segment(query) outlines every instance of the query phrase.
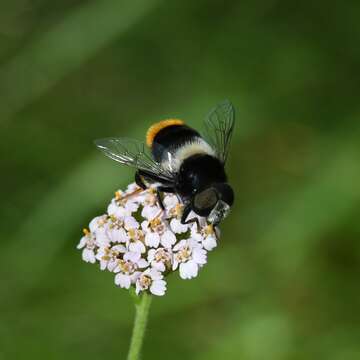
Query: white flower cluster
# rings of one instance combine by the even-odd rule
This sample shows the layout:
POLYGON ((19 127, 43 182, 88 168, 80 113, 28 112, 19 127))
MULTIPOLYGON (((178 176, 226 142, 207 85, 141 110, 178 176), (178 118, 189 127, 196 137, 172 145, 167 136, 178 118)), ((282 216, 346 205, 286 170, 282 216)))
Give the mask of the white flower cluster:
MULTIPOLYGON (((82 249, 82 257, 85 262, 95 263, 99 262, 101 270, 106 270, 115 273, 115 285, 128 289, 133 285, 137 294, 143 291, 148 291, 155 295, 161 296, 165 294, 166 288, 165 277, 171 272, 179 270, 180 278, 189 279, 196 277, 200 268, 207 262, 207 252, 215 248, 217 244, 216 240, 217 236, 212 225, 208 225, 203 218, 199 218, 200 228, 196 222, 184 225, 180 222, 183 206, 175 195, 165 194, 163 201, 166 210, 162 210, 158 204, 154 189, 142 190, 135 184, 130 184, 125 192, 117 191, 108 208, 106 214, 94 218, 89 225, 89 230, 84 228, 84 235, 76 248, 82 249)), ((189 218, 197 216, 192 213, 189 218)))

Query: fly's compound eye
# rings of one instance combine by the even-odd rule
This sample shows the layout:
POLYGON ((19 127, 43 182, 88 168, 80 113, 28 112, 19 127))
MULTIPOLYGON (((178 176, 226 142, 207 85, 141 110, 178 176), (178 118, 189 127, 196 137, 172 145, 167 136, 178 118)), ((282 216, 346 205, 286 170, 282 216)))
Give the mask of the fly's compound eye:
POLYGON ((207 216, 211 211, 216 204, 218 200, 218 196, 216 190, 212 188, 209 188, 195 195, 193 200, 193 204, 194 210, 198 215, 203 216, 207 216))

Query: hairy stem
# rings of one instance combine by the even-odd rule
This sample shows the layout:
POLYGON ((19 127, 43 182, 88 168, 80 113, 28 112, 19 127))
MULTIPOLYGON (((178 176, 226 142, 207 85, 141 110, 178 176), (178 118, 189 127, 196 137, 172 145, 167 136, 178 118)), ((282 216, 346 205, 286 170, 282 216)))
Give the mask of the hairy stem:
POLYGON ((135 304, 136 310, 135 319, 134 324, 130 346, 128 354, 128 360, 137 360, 140 358, 140 354, 144 338, 145 331, 151 302, 152 296, 146 293, 143 293, 140 299, 136 305, 135 304))

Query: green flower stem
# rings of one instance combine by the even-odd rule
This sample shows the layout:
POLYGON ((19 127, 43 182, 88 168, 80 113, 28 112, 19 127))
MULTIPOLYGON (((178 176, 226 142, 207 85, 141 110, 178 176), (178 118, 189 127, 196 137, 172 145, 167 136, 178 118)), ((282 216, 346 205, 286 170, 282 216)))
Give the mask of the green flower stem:
POLYGON ((137 303, 135 304, 136 310, 134 325, 133 330, 130 346, 128 354, 128 360, 139 360, 144 337, 150 307, 152 296, 146 293, 143 293, 137 303))

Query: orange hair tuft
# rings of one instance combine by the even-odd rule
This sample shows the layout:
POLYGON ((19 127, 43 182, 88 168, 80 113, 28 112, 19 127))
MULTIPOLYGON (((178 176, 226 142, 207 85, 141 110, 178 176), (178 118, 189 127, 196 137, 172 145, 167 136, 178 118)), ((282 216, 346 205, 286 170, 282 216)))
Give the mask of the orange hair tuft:
POLYGON ((148 130, 146 136, 146 144, 150 147, 151 147, 154 139, 157 134, 163 129, 169 126, 176 125, 183 125, 184 123, 182 120, 178 119, 167 119, 162 121, 161 121, 152 125, 148 130))

